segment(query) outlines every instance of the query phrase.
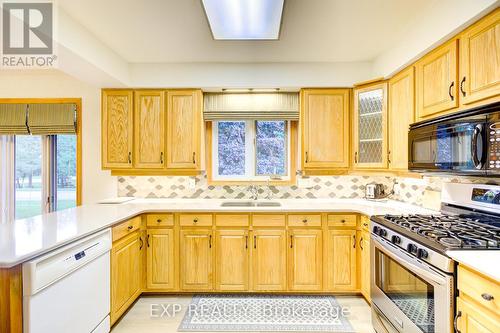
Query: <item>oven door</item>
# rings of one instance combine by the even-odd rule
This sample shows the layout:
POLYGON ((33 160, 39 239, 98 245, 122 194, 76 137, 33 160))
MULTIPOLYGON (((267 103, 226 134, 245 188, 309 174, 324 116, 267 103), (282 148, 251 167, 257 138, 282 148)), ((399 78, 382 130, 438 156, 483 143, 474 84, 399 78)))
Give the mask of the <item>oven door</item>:
POLYGON ((454 307, 454 291, 453 276, 438 271, 434 269, 390 243, 376 235, 372 234, 371 251, 371 298, 378 311, 372 311, 373 325, 378 333, 393 332, 416 333, 451 333, 454 307))
POLYGON ((487 127, 486 118, 484 115, 463 119, 453 120, 431 124, 424 126, 411 129, 409 133, 409 169, 415 171, 419 171, 423 172, 434 171, 469 174, 485 174, 486 164, 486 145, 487 127))

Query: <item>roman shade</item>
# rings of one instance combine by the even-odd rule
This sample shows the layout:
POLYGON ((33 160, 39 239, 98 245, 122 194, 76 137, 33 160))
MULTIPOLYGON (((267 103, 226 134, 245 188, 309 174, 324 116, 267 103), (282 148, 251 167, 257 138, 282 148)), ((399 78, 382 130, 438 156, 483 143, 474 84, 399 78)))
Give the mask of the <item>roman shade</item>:
POLYGON ((28 134, 27 121, 27 104, 0 104, 0 135, 17 135, 28 134))
POLYGON ((278 93, 204 93, 204 117, 205 121, 222 120, 254 119, 267 120, 299 120, 299 97, 298 93, 290 92, 282 92, 278 93))
POLYGON ((43 135, 72 134, 76 133, 77 108, 75 103, 71 103, 53 104, 32 103, 28 104, 0 104, 0 134, 11 135, 20 135, 24 134, 43 135))

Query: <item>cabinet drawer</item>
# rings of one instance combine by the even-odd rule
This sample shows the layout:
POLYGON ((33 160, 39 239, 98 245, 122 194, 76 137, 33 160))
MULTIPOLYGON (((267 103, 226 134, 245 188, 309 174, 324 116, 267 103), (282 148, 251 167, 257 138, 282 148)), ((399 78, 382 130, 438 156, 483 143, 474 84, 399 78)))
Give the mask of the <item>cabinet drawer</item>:
POLYGON ((112 238, 113 242, 118 240, 127 235, 141 228, 141 217, 139 216, 124 222, 112 228, 112 238))
POLYGON ((289 215, 288 218, 288 222, 289 226, 303 226, 320 227, 321 225, 321 215, 319 214, 313 215, 303 214, 305 215, 299 214, 295 214, 293 215, 289 215))
POLYGON ((328 226, 339 226, 356 227, 356 221, 357 223, 356 215, 328 215, 328 226))
POLYGON ((500 313, 500 284, 471 271, 459 264, 458 271, 458 288, 461 294, 465 294, 485 307, 495 313, 500 313))
POLYGON ((212 215, 210 214, 182 214, 179 216, 180 226, 212 226, 212 215))
POLYGON ((253 226, 260 227, 275 227, 279 226, 280 227, 284 227, 285 225, 285 215, 269 214, 262 215, 258 214, 260 215, 253 215, 252 219, 253 223, 253 226))
POLYGON ((249 226, 249 216, 247 215, 240 215, 236 214, 232 215, 228 215, 224 214, 225 215, 216 215, 215 222, 216 220, 216 226, 249 226))
POLYGON ((174 224, 174 218, 173 214, 148 214, 146 219, 148 228, 149 227, 164 226, 173 226, 174 224))

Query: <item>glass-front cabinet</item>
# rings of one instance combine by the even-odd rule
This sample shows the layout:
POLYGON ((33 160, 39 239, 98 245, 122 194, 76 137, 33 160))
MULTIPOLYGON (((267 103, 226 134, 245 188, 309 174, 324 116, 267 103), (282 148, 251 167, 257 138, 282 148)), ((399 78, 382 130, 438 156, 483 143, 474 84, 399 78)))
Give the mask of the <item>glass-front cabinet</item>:
POLYGON ((387 144, 388 135, 387 128, 387 82, 366 85, 354 89, 354 168, 363 168, 372 169, 387 168, 389 158, 387 144))

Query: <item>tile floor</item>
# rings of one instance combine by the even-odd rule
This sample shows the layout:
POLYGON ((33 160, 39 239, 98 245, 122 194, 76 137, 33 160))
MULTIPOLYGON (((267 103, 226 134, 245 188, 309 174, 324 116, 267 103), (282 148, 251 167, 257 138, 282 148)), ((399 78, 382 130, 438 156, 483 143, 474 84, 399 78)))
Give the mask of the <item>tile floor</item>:
MULTIPOLYGON (((177 329, 191 300, 191 296, 180 295, 178 296, 144 296, 139 299, 113 328, 111 333, 131 333, 135 332, 146 333, 164 333, 177 332, 177 329), (151 317, 151 304, 162 304, 166 306, 168 304, 179 304, 182 310, 174 316, 158 318, 151 317)), ((362 297, 348 296, 337 296, 337 300, 341 306, 350 308, 351 315, 347 318, 357 333, 375 333, 371 325, 371 318, 370 307, 362 297)), ((161 307, 157 309, 161 312, 161 307)), ((168 312, 171 313, 171 308, 168 312)))

